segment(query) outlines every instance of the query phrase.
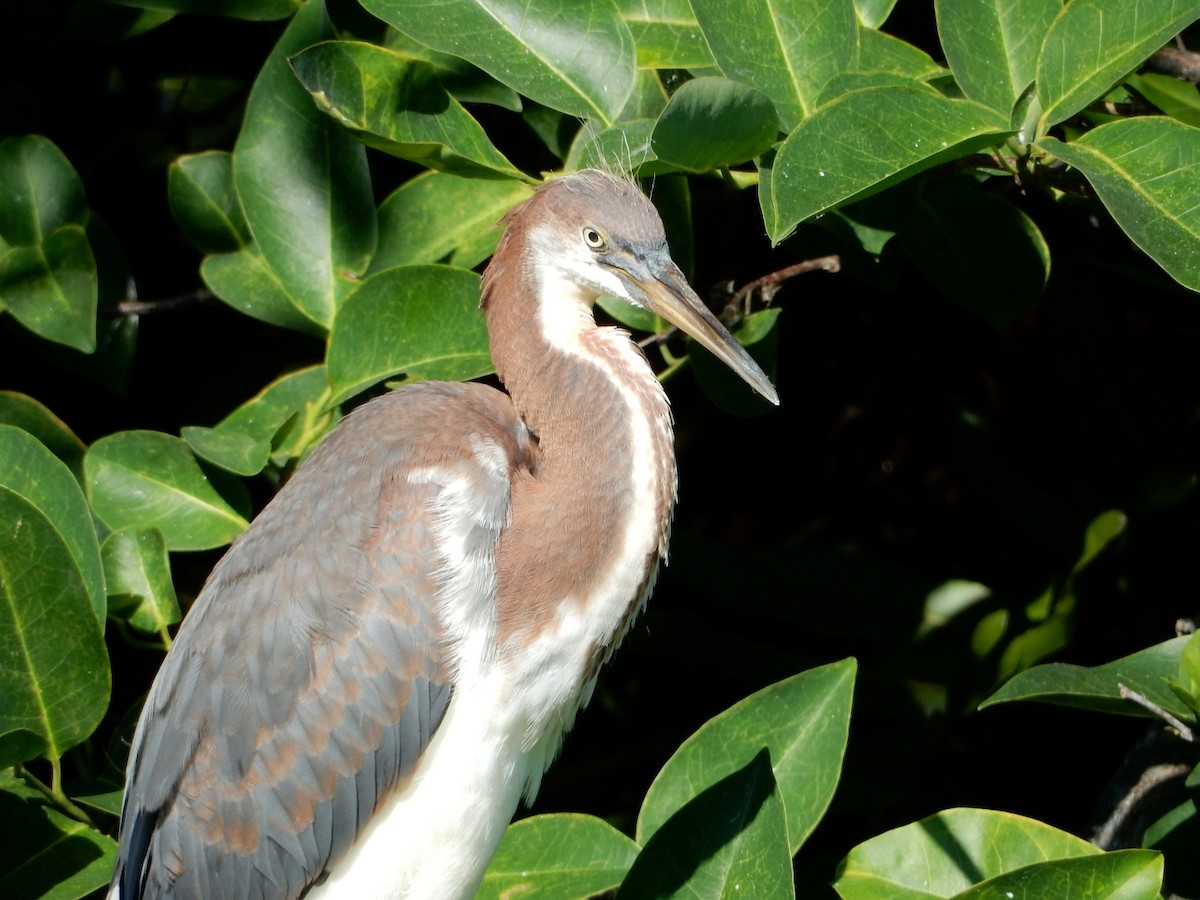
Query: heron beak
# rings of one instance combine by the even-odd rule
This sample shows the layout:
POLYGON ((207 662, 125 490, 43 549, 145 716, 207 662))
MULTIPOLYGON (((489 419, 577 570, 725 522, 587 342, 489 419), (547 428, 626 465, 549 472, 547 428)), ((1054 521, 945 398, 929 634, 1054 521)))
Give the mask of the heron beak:
POLYGON ((699 343, 773 405, 779 405, 778 394, 768 377, 748 353, 709 310, 688 284, 685 278, 674 262, 668 258, 646 268, 645 274, 622 267, 615 267, 614 271, 629 290, 632 301, 670 322, 699 343))

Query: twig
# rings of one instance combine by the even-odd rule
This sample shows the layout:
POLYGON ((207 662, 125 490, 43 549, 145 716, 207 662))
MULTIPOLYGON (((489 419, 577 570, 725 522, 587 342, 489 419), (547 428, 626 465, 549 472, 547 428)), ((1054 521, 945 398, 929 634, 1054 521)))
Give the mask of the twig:
POLYGON ((1200 55, 1187 49, 1166 47, 1159 50, 1148 59, 1146 65, 1148 69, 1194 83, 1200 83, 1200 55))
POLYGON ((182 294, 157 300, 123 300, 109 306, 100 307, 99 313, 111 317, 127 317, 166 312, 179 308, 210 301, 214 298, 213 294, 205 288, 198 289, 182 294))
MULTIPOLYGON (((832 273, 840 271, 840 258, 836 254, 800 262, 768 274, 748 283, 732 294, 718 317, 730 328, 750 313, 749 300, 754 290, 759 290, 764 300, 764 305, 769 305, 783 282, 797 275, 820 269, 832 273)), ((676 334, 679 329, 672 325, 663 331, 642 339, 638 345, 644 349, 653 344, 664 342, 676 334)))
POLYGON ((1118 688, 1121 698, 1132 701, 1148 710, 1164 721, 1178 732, 1181 738, 1190 743, 1194 743, 1194 736, 1192 730, 1173 715, 1144 696, 1122 684, 1118 682, 1118 688))

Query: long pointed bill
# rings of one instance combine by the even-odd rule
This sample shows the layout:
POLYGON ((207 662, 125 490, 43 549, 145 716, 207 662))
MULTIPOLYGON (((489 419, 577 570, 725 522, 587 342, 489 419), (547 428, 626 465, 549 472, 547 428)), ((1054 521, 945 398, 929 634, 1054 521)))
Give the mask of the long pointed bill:
POLYGON ((650 271, 634 273, 624 268, 614 268, 615 272, 629 290, 635 302, 672 323, 708 350, 773 405, 779 405, 778 394, 766 375, 749 354, 707 308, 688 284, 679 268, 668 258, 650 266, 650 271))

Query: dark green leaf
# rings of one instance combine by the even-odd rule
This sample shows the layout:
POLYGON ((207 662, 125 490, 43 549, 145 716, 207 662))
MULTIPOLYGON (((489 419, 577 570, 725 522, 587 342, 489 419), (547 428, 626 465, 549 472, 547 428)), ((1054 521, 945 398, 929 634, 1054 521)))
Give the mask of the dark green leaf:
POLYGON ((1104 94, 1121 78, 1200 16, 1195 0, 1133 0, 1132 6, 1129 0, 1073 0, 1062 8, 1043 40, 1036 76, 1037 93, 1043 112, 1039 133, 1044 134, 1049 126, 1064 121, 1104 94))
POLYGON ((428 379, 465 380, 488 374, 492 369, 483 314, 479 311, 479 278, 474 273, 445 266, 410 266, 386 270, 366 279, 344 307, 331 334, 327 365, 335 404, 388 377, 403 374, 410 380, 428 379))
POLYGON ((87 447, 65 423, 46 407, 34 398, 13 391, 0 391, 0 424, 13 425, 31 434, 35 437, 70 468, 77 480, 82 484, 83 474, 82 461, 87 447))
POLYGON ((953 897, 982 881, 1028 866, 1050 860, 1098 855, 1102 852, 1082 839, 1030 819, 1008 813, 976 809, 951 809, 887 832, 856 846, 840 864, 834 887, 844 900, 923 900, 953 897))
POLYGON ((242 404, 217 425, 218 430, 244 434, 255 440, 274 444, 281 428, 296 415, 325 406, 330 391, 324 366, 314 366, 282 376, 263 389, 259 394, 242 404))
POLYGON ((263 257, 256 245, 244 250, 209 256, 202 263, 200 273, 205 283, 215 296, 239 312, 270 324, 320 336, 325 334, 325 326, 307 315, 304 308, 295 303, 285 286, 263 257))
POLYGON ((178 157, 170 166, 168 172, 168 197, 174 217, 189 239, 202 250, 209 253, 234 252, 250 244, 250 235, 234 189, 231 156, 228 152, 209 151, 178 157))
POLYGON ((112 532, 101 547, 109 594, 110 614, 129 623, 132 627, 149 634, 165 634, 167 627, 180 622, 181 614, 172 580, 166 543, 162 533, 155 529, 127 528, 112 532))
POLYGON ((107 886, 116 862, 117 844, 114 839, 55 810, 40 793, 8 774, 0 776, 0 896, 14 900, 77 900, 107 886))
POLYGON ((756 89, 772 99, 785 130, 789 131, 815 109, 818 95, 825 82, 839 72, 858 68, 858 23, 853 5, 849 1, 815 4, 802 0, 785 0, 769 3, 730 4, 724 0, 692 0, 693 9, 722 75, 756 89))
POLYGON ((1170 76, 1153 73, 1146 73, 1129 77, 1126 81, 1127 85, 1168 116, 1193 127, 1200 127, 1200 88, 1197 84, 1186 82, 1170 76))
POLYGON ((1016 897, 1031 900, 1157 900, 1162 885, 1163 859, 1161 854, 1147 850, 1120 850, 1112 852, 1033 864, 990 879, 955 896, 954 900, 1011 900, 1016 897))
POLYGON ((186 426, 181 430, 181 435, 197 456, 232 473, 244 476, 251 476, 259 473, 267 465, 271 448, 268 439, 257 440, 249 435, 226 429, 186 426))
POLYGON ((741 771, 766 748, 785 810, 791 855, 801 846, 826 811, 838 781, 847 738, 856 664, 852 658, 799 674, 753 694, 709 721, 681 746, 662 769, 648 791, 639 816, 636 839, 643 846, 667 820, 691 800, 733 773, 741 771))
POLYGON ((98 623, 103 623, 105 616, 105 583, 98 540, 87 503, 79 484, 69 469, 36 438, 21 429, 8 425, 0 425, 0 484, 24 499, 43 515, 67 548, 80 574, 98 623))
POLYGON ((634 82, 635 48, 629 29, 612 3, 563 4, 555 0, 428 0, 417 5, 406 0, 365 0, 364 7, 383 20, 431 48, 466 59, 526 97, 571 115, 611 123, 624 105, 634 82))
POLYGON ((936 0, 937 24, 943 50, 954 76, 966 97, 991 107, 1008 117, 1018 99, 1034 79, 1041 41, 1055 17, 1063 8, 1059 0, 936 0))
POLYGON ((594 168, 614 172, 631 173, 641 177, 671 171, 671 167, 658 162, 651 146, 651 140, 656 121, 651 119, 624 121, 617 125, 599 130, 588 127, 580 129, 566 156, 566 169, 571 170, 594 168))
POLYGON ((617 0, 622 16, 629 27, 637 47, 637 66, 644 68, 698 69, 714 66, 714 60, 694 15, 688 0, 617 0))
POLYGON ((508 827, 475 896, 476 900, 498 900, 518 896, 525 900, 583 900, 618 887, 638 854, 637 845, 603 820, 579 814, 547 814, 519 820, 508 827))
POLYGON ((784 804, 772 770, 771 752, 764 747, 745 763, 702 789, 658 827, 637 857, 620 891, 623 900, 647 900, 651 898, 756 898, 771 900, 795 896, 784 804))
POLYGON ((700 173, 744 162, 764 152, 775 143, 779 135, 779 123, 771 101, 756 90, 723 78, 705 77, 687 81, 671 98, 655 127, 652 138, 652 148, 657 158, 685 171, 700 173))
POLYGON ((494 147, 481 126, 442 86, 435 69, 430 63, 410 60, 389 50, 371 44, 348 41, 327 41, 309 48, 292 58, 292 65, 297 77, 322 109, 368 145, 430 168, 458 173, 497 173, 517 179, 523 175, 494 147))
POLYGON ((886 87, 854 92, 825 105, 797 128, 781 146, 769 178, 772 203, 762 203, 769 233, 775 243, 785 239, 800 221, 838 205, 860 199, 944 161, 964 156, 1005 136, 1007 124, 996 112, 971 101, 948 99, 922 84, 906 87, 886 87))
POLYGON ((265 261, 293 303, 310 319, 328 328, 341 301, 355 286, 354 276, 364 271, 375 248, 374 203, 364 147, 318 109, 291 70, 288 58, 309 45, 333 35, 321 1, 311 0, 296 14, 260 72, 247 104, 245 121, 233 153, 234 181, 248 225, 265 261))
POLYGON ((1196 184, 1200 174, 1200 130, 1165 117, 1140 117, 1100 126, 1068 144, 1048 138, 1039 143, 1042 148, 1083 172, 1123 231, 1172 277, 1193 291, 1200 291, 1200 206, 1196 202, 1196 184))
POLYGON ((38 244, 12 247, 0 256, 0 308, 6 307, 25 327, 42 337, 87 353, 95 350, 98 279, 95 260, 84 229, 74 224, 59 227, 38 244))
POLYGON ((54 759, 89 736, 99 723, 108 704, 110 681, 108 658, 100 626, 71 553, 49 521, 30 502, 8 489, 0 486, 0 697, 0 769, 41 755, 54 759))
POLYGON ((1169 689, 1168 681, 1175 678, 1186 637, 1177 637, 1109 663, 1092 667, 1055 663, 1035 667, 1019 673, 980 705, 981 709, 994 704, 1019 700, 1030 700, 1124 715, 1151 716, 1145 708, 1121 697, 1119 685, 1124 685, 1186 722, 1193 719, 1192 711, 1169 689))
POLYGON ((522 182, 505 180, 473 180, 438 172, 427 172, 405 183, 388 197, 379 208, 379 245, 369 273, 404 265, 446 263, 461 268, 471 268, 491 255, 500 236, 500 220, 508 210, 531 195, 531 188, 522 182))
POLYGON ((215 489, 184 442, 168 435, 149 431, 127 431, 103 438, 91 446, 85 459, 89 497, 96 514, 111 528, 158 528, 165 536, 168 548, 174 550, 210 549, 226 544, 246 527, 247 521, 232 508, 215 489))
POLYGON ((0 239, 10 245, 34 245, 44 242, 51 233, 67 225, 86 226, 88 209, 82 182, 69 161, 55 145, 44 137, 34 135, 8 138, 0 143, 0 239))
POLYGON ((946 296, 999 330, 1030 306, 1041 296, 1050 272, 1050 251, 1035 223, 1017 207, 1002 198, 980 191, 958 190, 925 191, 899 235, 905 251, 927 280, 946 296))

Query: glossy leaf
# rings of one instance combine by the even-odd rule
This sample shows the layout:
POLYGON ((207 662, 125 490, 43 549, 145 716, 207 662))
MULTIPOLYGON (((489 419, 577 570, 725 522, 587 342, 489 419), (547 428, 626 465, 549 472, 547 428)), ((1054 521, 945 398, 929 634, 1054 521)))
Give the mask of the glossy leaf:
POLYGON ((325 404, 329 388, 324 366, 313 366, 279 377, 254 397, 242 404, 217 425, 218 430, 244 434, 257 441, 272 443, 289 419, 308 408, 325 404))
POLYGON ((828 808, 838 781, 847 738, 856 662, 848 659, 801 673, 757 692, 707 722, 681 746, 658 774, 646 795, 638 819, 636 839, 642 846, 685 804, 732 773, 744 769, 765 747, 784 806, 791 855, 800 847, 828 808))
POLYGON ((170 550, 200 550, 223 546, 244 529, 247 523, 214 488, 183 441, 165 434, 148 431, 127 431, 102 438, 91 446, 85 459, 89 495, 94 511, 111 528, 156 528, 162 531, 170 550))
POLYGON ((117 844, 114 839, 89 826, 70 818, 56 809, 37 791, 10 775, 0 775, 0 896, 17 900, 36 897, 40 900, 80 900, 107 886, 116 862, 117 844))
POLYGON ((935 0, 938 30, 948 64, 965 96, 1008 115, 1021 95, 1034 79, 1042 39, 1062 7, 1059 0, 935 0))
POLYGON ((1047 138, 1039 146, 1083 172, 1123 231, 1177 281, 1194 291, 1200 291, 1200 206, 1196 202, 1196 182, 1200 175, 1200 130, 1165 117, 1146 117, 1124 120, 1101 126, 1066 144, 1047 138))
POLYGON ((270 324, 320 336, 325 334, 325 326, 307 315, 302 308, 294 304, 288 290, 264 258, 256 245, 240 251, 207 256, 201 264, 200 274, 207 287, 222 301, 242 313, 270 324))
POLYGON ((0 487, 0 697, 0 769, 39 756, 56 759, 89 736, 99 723, 108 703, 110 684, 109 663, 100 626, 73 556, 47 518, 23 497, 5 487, 0 487))
POLYGON ((618 7, 633 36, 637 49, 637 65, 642 68, 700 69, 714 66, 714 61, 688 0, 618 0, 618 7))
POLYGON ((1037 95, 1043 108, 1041 134, 1051 125, 1064 121, 1101 96, 1117 81, 1200 16, 1200 9, 1193 0, 1073 0, 1062 8, 1043 40, 1036 76, 1037 95))
POLYGON ((97 621, 103 623, 105 616, 105 584, 98 539, 83 492, 70 470, 37 439, 21 429, 8 425, 0 425, 0 484, 24 499, 42 514, 68 550, 83 582, 97 621))
POLYGON ((375 246, 374 205, 364 147, 320 111, 289 68, 288 57, 332 34, 321 0, 311 0, 300 9, 264 64, 248 100, 244 123, 233 153, 234 181, 249 228, 268 266, 290 299, 310 319, 328 328, 342 299, 354 288, 353 275, 364 272, 375 246))
POLYGON ((1155 900, 1159 897, 1163 874, 1163 858, 1161 854, 1148 850, 1119 850, 1113 852, 1052 861, 1030 865, 988 880, 955 896, 955 900, 1011 900, 1016 897, 1032 900, 1155 900))
POLYGON ((127 621, 132 627, 149 634, 165 633, 168 626, 178 623, 182 616, 172 580, 166 543, 162 533, 155 529, 126 528, 110 533, 101 549, 108 586, 110 611, 114 617, 127 621))
POLYGON ((687 82, 672 96, 654 128, 651 145, 656 157, 683 171, 701 173, 744 162, 765 152, 779 137, 779 123, 771 101, 758 91, 724 78, 702 77, 687 82))
POLYGON ((257 440, 249 435, 225 429, 185 426, 180 434, 197 455, 209 462, 235 474, 248 476, 257 475, 267 464, 271 450, 269 440, 257 440))
POLYGON ((87 353, 95 350, 98 279, 95 260, 84 229, 78 225, 69 224, 60 227, 46 235, 42 242, 30 245, 12 246, 0 256, 0 308, 5 308, 27 328, 42 337, 87 353))
POLYGON ((386 378, 402 374, 411 380, 429 379, 464 380, 488 374, 492 369, 483 314, 478 310, 480 283, 475 273, 444 266, 410 266, 386 270, 368 278, 346 304, 331 335, 327 364, 335 404, 386 378))
POLYGON ((781 146, 770 175, 771 202, 763 204, 769 234, 775 243, 784 239, 800 221, 836 206, 867 196, 927 168, 964 156, 1003 137, 1007 123, 995 112, 971 101, 948 99, 922 84, 908 87, 885 87, 851 93, 826 105, 796 128, 781 146))
POLYGON ((366 0, 362 6, 389 24, 431 48, 466 59, 526 97, 571 115, 611 123, 624 104, 634 81, 635 51, 633 38, 615 6, 610 3, 563 4, 555 0, 429 0, 418 5, 404 0, 366 0))
POLYGON ((802 0, 782 0, 770 3, 731 4, 724 0, 691 0, 694 11, 722 75, 756 89, 772 99, 785 130, 790 131, 814 109, 822 86, 837 72, 858 68, 858 24, 854 8, 849 0, 816 4, 802 0))
POLYGON ((369 273, 404 265, 446 263, 461 268, 472 268, 492 254, 501 232, 500 220, 508 210, 531 195, 532 189, 522 182, 506 180, 473 180, 439 172, 427 172, 404 183, 381 204, 379 210, 379 243, 369 273))
POLYGON ((649 839, 635 861, 619 892, 624 900, 646 900, 653 898, 757 898, 765 900, 794 896, 793 877, 783 800, 774 778, 769 750, 763 748, 743 765, 703 789, 667 819, 649 839))
POLYGON ((0 238, 9 245, 34 245, 44 242, 53 232, 67 225, 85 226, 88 218, 88 208, 82 182, 74 168, 57 146, 44 137, 34 135, 8 138, 0 142, 0 238))
POLYGON ((251 239, 233 184, 232 157, 228 152, 210 151, 178 157, 168 168, 168 198, 173 215, 186 235, 197 247, 208 253, 234 252, 247 246, 251 239))
POLYGON ((582 900, 618 888, 638 854, 638 845, 603 820, 581 814, 548 814, 521 819, 508 827, 488 868, 481 886, 475 895, 476 900, 497 900, 518 896, 525 900, 582 900))
POLYGON ((868 29, 877 29, 884 23, 896 4, 897 0, 854 0, 854 5, 860 22, 868 29))
POLYGON ((313 97, 318 107, 370 146, 430 168, 465 173, 484 171, 518 178, 523 176, 492 144, 481 126, 443 87, 432 64, 407 59, 387 49, 366 43, 347 41, 325 41, 303 51, 290 60, 297 77, 313 97))
POLYGON ((0 390, 0 424, 16 426, 34 436, 71 470, 78 481, 82 482, 82 460, 87 447, 62 420, 36 399, 17 392, 0 390))
MULTIPOLYGON (((891 75, 911 81, 925 81, 945 75, 947 70, 932 59, 926 52, 909 43, 882 32, 862 29, 859 34, 859 69, 862 74, 878 73, 891 75)), ((840 76, 835 75, 823 88, 818 97, 821 104, 838 96, 829 90, 840 76)))
POLYGON ((1109 663, 1091 667, 1059 663, 1037 666, 1016 675, 980 705, 980 709, 999 703, 1020 700, 1030 700, 1124 715, 1151 716, 1145 708, 1121 697, 1118 685, 1122 684, 1186 722, 1194 718, 1192 711, 1169 689, 1168 680, 1175 678, 1186 637, 1177 637, 1109 663))
POLYGON ((1036 821, 1012 814, 978 809, 951 809, 884 833, 856 846, 841 863, 833 887, 844 900, 921 900, 953 897, 982 881, 1028 866, 1050 860, 1090 856, 1102 853, 1086 841, 1036 821))
POLYGON ((971 190, 925 191, 899 235, 904 249, 925 278, 944 295, 999 330, 1039 299, 1050 273, 1050 250, 1035 223, 1016 206, 993 194, 971 190))

